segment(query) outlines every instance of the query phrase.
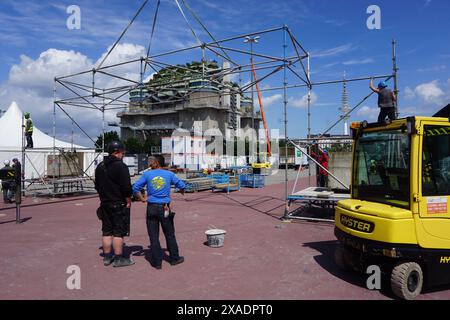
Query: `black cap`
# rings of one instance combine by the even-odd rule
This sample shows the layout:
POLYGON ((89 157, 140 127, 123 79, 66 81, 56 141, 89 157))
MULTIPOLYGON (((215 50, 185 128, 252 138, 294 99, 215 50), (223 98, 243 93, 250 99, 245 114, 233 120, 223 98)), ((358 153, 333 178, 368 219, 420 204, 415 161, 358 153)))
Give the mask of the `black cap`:
POLYGON ((124 145, 119 141, 113 141, 108 144, 107 150, 109 154, 113 154, 115 152, 120 151, 124 151, 125 149, 124 145))

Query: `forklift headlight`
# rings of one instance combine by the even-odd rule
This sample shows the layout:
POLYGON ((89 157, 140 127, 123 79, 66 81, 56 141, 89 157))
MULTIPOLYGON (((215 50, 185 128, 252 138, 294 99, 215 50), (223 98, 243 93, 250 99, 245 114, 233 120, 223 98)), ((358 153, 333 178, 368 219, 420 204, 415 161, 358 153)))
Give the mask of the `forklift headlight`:
POLYGON ((383 255, 389 257, 393 258, 397 257, 397 254, 396 249, 383 249, 383 255))
POLYGON ((361 123, 359 122, 352 122, 350 128, 353 129, 359 129, 361 125, 361 123))

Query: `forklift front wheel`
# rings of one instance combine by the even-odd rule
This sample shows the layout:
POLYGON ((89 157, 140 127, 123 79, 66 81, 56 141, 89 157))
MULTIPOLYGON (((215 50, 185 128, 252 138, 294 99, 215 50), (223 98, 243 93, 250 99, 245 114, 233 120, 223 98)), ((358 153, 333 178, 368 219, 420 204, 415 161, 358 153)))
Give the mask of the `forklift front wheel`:
POLYGON ((423 284, 423 273, 420 265, 414 262, 404 262, 396 265, 393 269, 391 275, 391 287, 394 294, 400 298, 407 300, 414 300, 421 292, 423 284))

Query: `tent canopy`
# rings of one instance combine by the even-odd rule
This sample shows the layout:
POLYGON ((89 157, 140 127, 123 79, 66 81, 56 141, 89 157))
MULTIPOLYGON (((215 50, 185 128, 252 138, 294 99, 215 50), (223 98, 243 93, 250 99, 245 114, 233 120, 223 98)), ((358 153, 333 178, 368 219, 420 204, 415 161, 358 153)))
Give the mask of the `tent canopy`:
POLYGON ((59 164, 55 166, 48 163, 57 163, 57 160, 52 160, 52 155, 57 157, 67 150, 71 151, 75 150, 78 155, 78 159, 79 167, 84 171, 83 176, 93 176, 96 166, 95 161, 99 155, 95 149, 88 149, 82 146, 69 143, 59 140, 55 140, 50 136, 44 133, 33 124, 33 139, 34 149, 26 149, 26 153, 22 153, 22 139, 23 133, 22 128, 23 114, 16 102, 13 102, 5 114, 0 119, 0 161, 9 159, 18 158, 22 161, 22 154, 25 162, 22 166, 25 179, 34 179, 46 177, 52 172, 59 172, 59 164), (53 149, 54 143, 57 149, 53 149))
MULTIPOLYGON (((23 113, 16 102, 12 102, 6 113, 0 118, 0 150, 22 150, 22 129, 23 113)), ((53 148, 54 144, 54 139, 37 128, 35 124, 33 124, 33 140, 34 148, 53 148)), ((65 142, 60 140, 56 140, 55 143, 56 148, 75 148, 86 149, 86 147, 65 142)))

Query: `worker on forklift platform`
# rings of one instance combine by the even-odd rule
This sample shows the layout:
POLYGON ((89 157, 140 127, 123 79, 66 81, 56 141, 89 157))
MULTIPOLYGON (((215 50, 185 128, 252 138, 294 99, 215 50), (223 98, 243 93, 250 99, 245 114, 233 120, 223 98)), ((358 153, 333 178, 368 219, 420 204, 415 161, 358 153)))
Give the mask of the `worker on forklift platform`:
POLYGON ((374 92, 378 94, 378 107, 380 108, 380 112, 378 118, 379 123, 385 122, 386 116, 390 120, 394 120, 397 118, 396 111, 396 104, 397 98, 395 94, 392 90, 388 89, 385 81, 379 82, 377 89, 373 85, 373 78, 371 78, 369 88, 374 92))
POLYGON ((329 160, 328 151, 326 150, 322 150, 319 146, 318 148, 319 153, 320 151, 320 155, 316 154, 315 152, 311 151, 311 156, 318 161, 322 167, 321 167, 319 168, 318 181, 318 186, 320 187, 324 187, 324 188, 328 187, 328 172, 322 168, 323 167, 328 170, 328 164, 329 160))

